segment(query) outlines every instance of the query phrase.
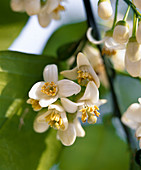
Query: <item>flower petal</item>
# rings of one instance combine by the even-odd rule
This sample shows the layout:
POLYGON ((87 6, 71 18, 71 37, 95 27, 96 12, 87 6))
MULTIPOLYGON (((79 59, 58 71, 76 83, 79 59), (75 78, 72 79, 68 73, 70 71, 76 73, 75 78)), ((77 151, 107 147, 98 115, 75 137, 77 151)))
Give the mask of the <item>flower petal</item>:
POLYGON ((74 93, 75 95, 78 94, 81 90, 81 89, 80 85, 77 84, 72 81, 66 79, 58 81, 58 85, 59 89, 58 93, 59 97, 68 97, 73 95, 74 93))
POLYGON ((141 105, 141 98, 138 98, 138 101, 141 105))
POLYGON ((87 85, 86 89, 83 96, 80 98, 80 101, 83 101, 88 100, 92 102, 94 104, 98 102, 99 98, 99 92, 97 87, 93 81, 90 81, 87 85))
POLYGON ((59 139, 62 143, 63 145, 68 146, 72 145, 75 141, 76 139, 76 132, 75 127, 73 123, 69 123, 69 125, 66 131, 58 131, 57 135, 57 139, 59 139))
POLYGON ((50 24, 51 20, 52 19, 50 14, 48 14, 45 10, 41 10, 41 11, 38 15, 38 20, 40 25, 45 28, 46 27, 50 24))
MULTIPOLYGON (((63 118, 63 122, 65 127, 62 131, 65 131, 68 127, 68 120, 66 114, 66 112, 62 112, 60 113, 62 120, 63 118)), ((61 130, 61 129, 60 128, 60 130, 61 130)))
POLYGON ((47 0, 47 2, 44 7, 46 10, 49 15, 53 10, 57 8, 60 2, 59 0, 47 0))
POLYGON ((107 101, 106 99, 100 99, 96 104, 97 108, 98 107, 108 102, 107 101))
POLYGON ((47 82, 55 82, 55 84, 58 80, 58 69, 56 65, 54 64, 50 64, 52 65, 47 65, 44 69, 43 74, 44 80, 47 82))
POLYGON ((55 102, 58 98, 58 95, 57 95, 53 97, 49 97, 47 96, 45 97, 40 99, 39 103, 41 107, 46 107, 51 104, 55 102))
POLYGON ((35 83, 29 92, 29 98, 31 98, 37 100, 38 100, 46 96, 45 94, 41 92, 41 89, 45 82, 41 81, 43 82, 39 82, 35 83))
POLYGON ((40 11, 40 0, 24 0, 24 3, 25 9, 28 15, 30 16, 38 14, 40 11))
POLYGON ((41 112, 43 111, 39 112, 34 121, 33 127, 36 132, 41 133, 46 131, 49 127, 48 123, 45 121, 45 117, 49 114, 51 113, 47 111, 48 112, 41 112))
POLYGON ((100 84, 100 81, 96 73, 92 67, 91 64, 88 68, 89 73, 90 73, 94 80, 94 81, 98 88, 99 88, 100 84))
POLYGON ((77 119, 74 120, 74 121, 76 133, 76 136, 80 137, 84 137, 85 136, 85 132, 81 125, 80 121, 77 119))
POLYGON ((77 56, 77 65, 79 69, 81 66, 90 66, 89 60, 88 59, 83 53, 79 52, 77 56))
POLYGON ((78 104, 73 102, 70 100, 66 98, 61 98, 61 103, 63 106, 66 112, 67 111, 69 113, 75 113, 77 111, 78 105, 78 104))
POLYGON ((71 70, 66 70, 61 72, 60 74, 61 74, 65 77, 71 80, 76 80, 78 75, 77 73, 78 69, 76 66, 75 68, 74 68, 71 70))
POLYGON ((141 60, 137 61, 138 62, 133 62, 129 60, 128 56, 125 56, 125 66, 127 71, 131 76, 136 77, 140 77, 141 75, 141 60))
POLYGON ((101 44, 105 42, 109 37, 103 37, 105 38, 99 41, 93 38, 91 32, 92 32, 92 28, 90 28, 92 27, 88 28, 87 33, 87 37, 90 42, 97 45, 97 44, 101 44))
POLYGON ((64 109, 61 105, 57 104, 52 104, 50 105, 49 105, 48 109, 50 110, 51 109, 55 109, 60 112, 64 112, 64 109))

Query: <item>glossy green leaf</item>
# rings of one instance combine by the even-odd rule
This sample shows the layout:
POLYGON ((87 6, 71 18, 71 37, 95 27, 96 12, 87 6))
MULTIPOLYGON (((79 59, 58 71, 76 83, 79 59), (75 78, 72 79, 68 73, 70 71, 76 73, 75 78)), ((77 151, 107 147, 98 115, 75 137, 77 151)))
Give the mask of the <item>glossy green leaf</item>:
POLYGON ((89 126, 85 127, 86 134, 85 138, 77 138, 77 139, 74 145, 70 147, 64 147, 60 160, 60 170, 84 170, 88 169, 105 170, 128 170, 129 166, 129 154, 127 146, 124 142, 120 140, 116 134, 112 125, 106 125, 108 126, 100 125, 96 125, 92 126, 89 126))
POLYGON ((5 50, 11 45, 14 40, 19 34, 26 22, 27 22, 28 16, 24 13, 13 12, 10 7, 10 0, 2 0, 0 3, 0 50, 5 50))
POLYGON ((77 42, 78 41, 85 35, 87 27, 86 22, 82 22, 80 23, 67 25, 63 26, 56 31, 51 37, 47 43, 44 49, 43 54, 51 55, 52 56, 56 56, 57 58, 57 51, 60 47, 64 46, 69 43, 77 42))
POLYGON ((138 102, 138 98, 141 97, 140 89, 141 87, 141 81, 138 79, 132 77, 121 75, 117 75, 117 77, 116 77, 114 85, 118 101, 118 102, 120 106, 121 112, 124 113, 129 106, 130 105, 133 103, 137 103, 138 102))

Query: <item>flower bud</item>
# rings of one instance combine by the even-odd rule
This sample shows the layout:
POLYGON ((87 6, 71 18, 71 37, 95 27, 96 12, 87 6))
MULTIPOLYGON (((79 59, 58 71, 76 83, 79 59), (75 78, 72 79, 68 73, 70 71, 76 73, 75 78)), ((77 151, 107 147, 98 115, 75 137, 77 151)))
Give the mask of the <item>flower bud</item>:
POLYGON ((140 54, 141 50, 141 45, 139 44, 138 43, 135 37, 131 37, 129 40, 129 41, 126 48, 126 52, 125 56, 129 58, 130 61, 135 62, 141 59, 141 52, 140 54))
POLYGON ((113 12, 110 0, 99 0, 98 5, 98 14, 101 19, 106 20, 107 20, 112 16, 113 12))
POLYGON ((133 0, 133 2, 137 8, 139 8, 141 11, 141 0, 133 0))
POLYGON ((11 0, 11 7, 13 11, 19 12, 24 11, 24 0, 11 0))
POLYGON ((92 115, 90 117, 89 115, 88 122, 90 124, 95 124, 97 121, 97 117, 92 115))
POLYGON ((137 42, 140 44, 141 44, 141 22, 140 20, 139 24, 136 35, 137 42))
POLYGON ((30 16, 38 14, 40 10, 40 0, 25 0, 25 9, 28 15, 30 16))
POLYGON ((127 22, 122 20, 122 21, 117 22, 116 26, 115 26, 113 34, 113 38, 116 42, 120 43, 124 43, 128 42, 129 36, 129 26, 127 22))

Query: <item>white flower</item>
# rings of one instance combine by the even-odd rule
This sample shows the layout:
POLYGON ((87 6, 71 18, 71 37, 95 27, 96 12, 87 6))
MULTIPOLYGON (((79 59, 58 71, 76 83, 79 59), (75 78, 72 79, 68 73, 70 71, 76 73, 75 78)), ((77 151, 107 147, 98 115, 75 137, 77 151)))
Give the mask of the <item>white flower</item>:
POLYGON ((113 39, 117 42, 123 44, 123 43, 127 43, 129 38, 129 26, 127 22, 122 20, 120 21, 118 21, 114 29, 113 34, 113 39))
POLYGON ((91 65, 88 60, 86 56, 82 53, 78 53, 77 58, 77 67, 73 68, 75 69, 63 71, 60 73, 65 76, 64 77, 68 78, 72 80, 73 80, 77 79, 79 84, 83 86, 86 86, 89 81, 94 81, 98 88, 100 85, 99 79, 91 65))
POLYGON ((48 0, 44 6, 42 8, 39 14, 38 13, 38 18, 39 22, 42 27, 47 27, 52 19, 58 20, 60 19, 60 15, 59 13, 60 11, 64 11, 65 10, 64 6, 63 6, 60 4, 61 0, 48 0))
POLYGON ((137 8, 139 8, 141 11, 141 0, 133 0, 133 2, 137 8))
POLYGON ((51 104, 53 105, 49 105, 48 110, 49 111, 43 112, 44 111, 39 112, 35 119, 33 127, 36 132, 41 133, 46 131, 49 127, 50 126, 58 130, 62 131, 67 129, 68 127, 68 120, 66 116, 66 113, 62 106, 58 104, 51 104))
POLYGON ((112 16, 113 12, 110 0, 99 0, 98 5, 98 14, 101 19, 106 20, 110 18, 112 16))
POLYGON ((104 47, 102 53, 103 51, 103 54, 111 55, 115 55, 116 53, 115 49, 116 50, 121 50, 126 48, 126 44, 120 44, 114 41, 113 36, 113 32, 111 30, 107 31, 105 36, 104 39, 103 39, 99 41, 98 41, 95 39, 93 37, 91 33, 92 32, 92 28, 90 27, 87 32, 87 37, 90 42, 96 45, 104 43, 104 47))
POLYGON ((127 110, 123 115, 121 119, 123 123, 131 128, 136 130, 136 137, 140 140, 139 145, 141 149, 141 98, 138 99, 139 103, 139 104, 137 103, 131 104, 127 110))
POLYGON ((136 38, 138 43, 141 44, 141 22, 140 20, 139 24, 136 34, 136 38))
POLYGON ((96 123, 97 119, 98 116, 99 118, 100 113, 98 112, 99 108, 98 107, 103 104, 106 103, 106 100, 102 99, 104 100, 99 100, 99 92, 97 87, 94 82, 90 81, 87 86, 83 96, 80 98, 78 102, 84 103, 83 104, 83 106, 80 106, 78 114, 80 115, 78 116, 82 116, 81 118, 82 122, 85 122, 88 118, 88 123, 92 124, 96 123))
POLYGON ((58 70, 56 65, 52 64, 53 65, 47 65, 44 70, 43 75, 45 81, 35 83, 29 92, 29 98, 34 99, 39 101, 39 105, 42 107, 46 107, 51 104, 55 102, 58 98, 63 97, 68 97, 74 95, 72 94, 77 94, 81 91, 81 87, 77 84, 72 81, 66 79, 58 81, 58 70))
POLYGON ((83 137, 85 136, 85 132, 81 125, 81 124, 77 118, 75 118, 72 123, 71 121, 68 125, 68 128, 64 131, 58 131, 57 134, 57 139, 61 141, 63 145, 68 146, 72 145, 75 141, 76 139, 76 137, 83 137))

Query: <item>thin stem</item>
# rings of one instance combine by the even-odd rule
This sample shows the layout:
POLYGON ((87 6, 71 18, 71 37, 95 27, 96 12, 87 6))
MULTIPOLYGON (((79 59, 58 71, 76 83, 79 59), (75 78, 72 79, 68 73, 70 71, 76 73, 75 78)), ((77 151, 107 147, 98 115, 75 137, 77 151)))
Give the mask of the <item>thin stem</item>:
POLYGON ((114 29, 117 21, 118 6, 119 0, 116 0, 115 9, 115 14, 113 23, 112 30, 114 29))
MULTIPOLYGON (((121 114, 117 99, 116 94, 114 87, 114 78, 116 74, 114 68, 113 70, 111 64, 110 60, 107 60, 104 55, 102 55, 103 63, 104 61, 105 68, 109 82, 112 96, 113 100, 114 107, 115 111, 114 113, 116 117, 121 118, 121 114)), ((96 31, 92 34, 94 34, 95 39, 100 40, 100 33, 97 27, 96 22, 96 21, 93 14, 92 13, 90 2, 89 0, 83 0, 84 3, 87 16, 88 25, 94 29, 92 30, 96 31)), ((130 147, 130 148, 134 149, 137 147, 134 144, 134 140, 132 138, 130 134, 130 132, 129 128, 127 128, 121 121, 121 124, 126 134, 127 140, 130 147)), ((101 53, 102 51, 102 49, 100 45, 98 45, 98 47, 100 51, 101 53)))
POLYGON ((128 7, 124 17, 123 20, 126 21, 130 10, 130 6, 128 4, 128 7))
POLYGON ((136 14, 134 12, 133 23, 133 28, 132 33, 132 37, 136 37, 136 33, 138 21, 136 14))
POLYGON ((135 12, 137 16, 140 17, 141 17, 141 13, 136 9, 136 7, 131 1, 127 0, 122 0, 124 1, 131 7, 134 12, 134 14, 135 12))

